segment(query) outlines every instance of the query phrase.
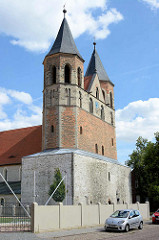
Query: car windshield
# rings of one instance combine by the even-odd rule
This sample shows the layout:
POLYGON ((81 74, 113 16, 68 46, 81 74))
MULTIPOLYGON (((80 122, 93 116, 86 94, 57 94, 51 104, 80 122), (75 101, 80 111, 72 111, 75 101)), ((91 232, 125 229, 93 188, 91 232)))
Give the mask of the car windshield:
POLYGON ((114 212, 110 217, 117 218, 127 218, 128 217, 129 211, 122 210, 118 210, 114 212))

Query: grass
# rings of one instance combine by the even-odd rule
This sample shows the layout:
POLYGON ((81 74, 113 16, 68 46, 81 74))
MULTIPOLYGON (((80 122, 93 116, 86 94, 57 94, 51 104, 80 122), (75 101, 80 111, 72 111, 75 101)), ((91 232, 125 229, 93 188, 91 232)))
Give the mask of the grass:
POLYGON ((30 221, 30 219, 26 218, 11 217, 0 217, 0 224, 9 223, 29 223, 30 221))

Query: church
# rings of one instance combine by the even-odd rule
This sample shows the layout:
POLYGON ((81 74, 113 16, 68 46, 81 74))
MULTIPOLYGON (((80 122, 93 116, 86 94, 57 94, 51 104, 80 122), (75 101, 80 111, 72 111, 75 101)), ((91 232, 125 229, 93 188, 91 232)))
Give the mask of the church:
MULTIPOLYGON (((115 122, 114 93, 114 85, 109 78, 104 68, 97 51, 96 42, 93 43, 93 51, 84 77, 84 61, 76 46, 66 18, 66 10, 64 10, 64 17, 59 31, 51 49, 45 57, 43 62, 44 68, 43 111, 43 117, 42 126, 37 126, 33 127, 2 132, 0 134, 0 140, 3 146, 0 152, 0 170, 9 183, 12 183, 16 190, 16 184, 19 184, 19 198, 24 202, 31 203, 34 201, 43 206, 49 197, 48 192, 53 181, 55 169, 59 168, 63 177, 65 176, 66 197, 63 204, 71 205, 80 203, 93 204, 100 202, 103 204, 112 203, 131 203, 131 171, 129 167, 124 166, 118 162, 117 157, 116 143, 115 122)), ((3 182, 1 180, 0 185, 0 198, 5 201, 5 191, 1 192, 3 182)), ((49 204, 55 204, 52 199, 49 204)))

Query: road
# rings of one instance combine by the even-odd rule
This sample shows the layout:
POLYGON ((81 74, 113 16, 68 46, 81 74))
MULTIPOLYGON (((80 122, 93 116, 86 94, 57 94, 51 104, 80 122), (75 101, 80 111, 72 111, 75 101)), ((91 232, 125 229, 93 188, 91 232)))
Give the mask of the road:
POLYGON ((123 232, 104 232, 103 227, 85 228, 81 229, 65 230, 56 232, 44 233, 37 234, 29 233, 0 233, 0 240, 153 240, 151 239, 159 240, 159 223, 158 225, 154 225, 149 222, 145 222, 143 230, 132 230, 127 233, 123 232))

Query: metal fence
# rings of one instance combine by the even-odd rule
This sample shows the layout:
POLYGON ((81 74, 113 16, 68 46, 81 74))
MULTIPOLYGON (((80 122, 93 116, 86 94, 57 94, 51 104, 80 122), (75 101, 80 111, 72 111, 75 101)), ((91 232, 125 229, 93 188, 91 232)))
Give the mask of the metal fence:
MULTIPOLYGON (((10 232, 10 231, 14 232, 19 231, 31 231, 31 218, 29 218, 24 210, 21 206, 11 205, 6 205, 4 206, 0 206, 0 232, 10 232)), ((30 213, 30 207, 27 205, 25 206, 28 212, 30 213)))

